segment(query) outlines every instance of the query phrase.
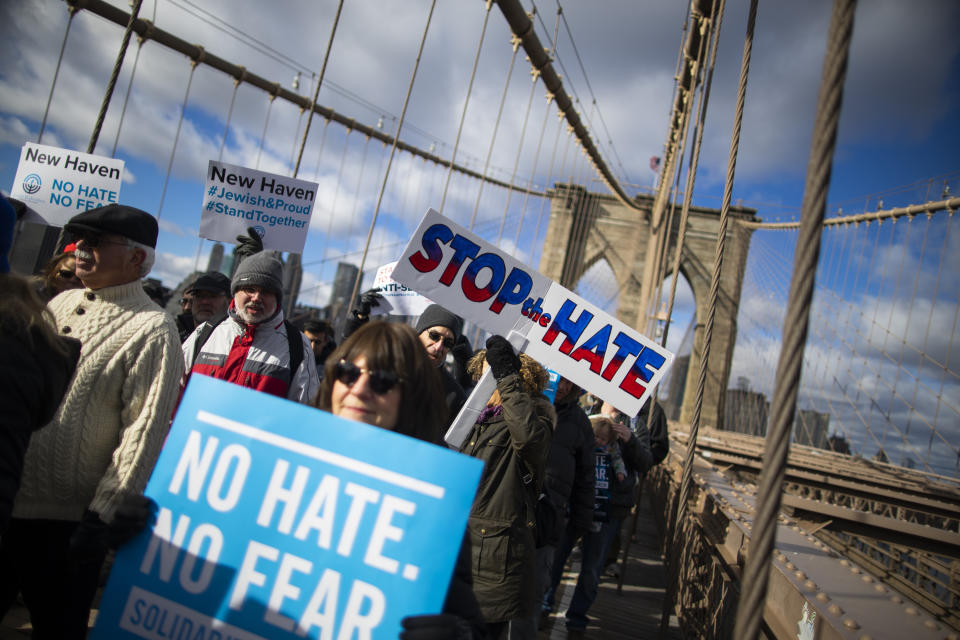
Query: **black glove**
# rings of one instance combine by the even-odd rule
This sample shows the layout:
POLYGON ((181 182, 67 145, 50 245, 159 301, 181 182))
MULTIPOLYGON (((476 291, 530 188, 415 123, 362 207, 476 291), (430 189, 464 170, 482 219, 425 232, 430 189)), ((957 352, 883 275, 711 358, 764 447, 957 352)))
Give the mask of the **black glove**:
POLYGON ((470 640, 472 636, 472 628, 466 620, 453 614, 439 614, 435 615, 422 615, 405 617, 401 621, 403 629, 399 636, 400 640, 470 640))
POLYGON ((110 548, 115 548, 126 543, 141 532, 149 524, 155 505, 151 499, 139 494, 127 494, 122 499, 115 511, 113 521, 107 526, 106 541, 110 548))
POLYGON ((247 227, 247 235, 240 235, 236 236, 238 245, 234 251, 234 255, 241 260, 254 254, 263 251, 263 245, 261 237, 253 227, 247 227))
POLYGON ((486 340, 486 351, 485 358, 489 365, 495 378, 499 380, 511 374, 519 373, 521 366, 521 361, 514 351, 512 345, 503 337, 498 335, 494 335, 486 340))
POLYGON ((376 288, 363 292, 360 296, 357 307, 353 311, 354 316, 360 319, 364 319, 368 318, 373 307, 378 307, 383 298, 376 288))
POLYGON ((69 543, 70 554, 80 561, 97 558, 107 552, 107 526, 101 519, 97 513, 87 509, 84 513, 80 522, 71 537, 69 543))

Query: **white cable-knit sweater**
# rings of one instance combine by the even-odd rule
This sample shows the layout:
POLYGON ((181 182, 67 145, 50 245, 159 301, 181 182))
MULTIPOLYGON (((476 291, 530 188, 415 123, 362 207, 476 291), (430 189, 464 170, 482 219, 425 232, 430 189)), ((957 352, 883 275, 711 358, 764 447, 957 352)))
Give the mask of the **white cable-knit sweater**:
POLYGON ((80 359, 72 382, 52 422, 32 435, 13 512, 14 518, 79 520, 87 507, 109 522, 121 490, 143 491, 165 437, 177 399, 183 364, 175 321, 151 301, 138 281, 97 290, 82 289, 70 290, 55 297, 48 305, 60 333, 79 339, 82 344, 80 359))

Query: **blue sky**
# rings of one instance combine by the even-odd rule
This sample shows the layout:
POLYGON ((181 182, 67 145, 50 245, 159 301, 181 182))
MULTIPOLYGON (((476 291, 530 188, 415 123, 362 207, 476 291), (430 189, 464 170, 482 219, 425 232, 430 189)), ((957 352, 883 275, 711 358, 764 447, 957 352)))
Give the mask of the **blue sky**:
MULTIPOLYGON (((960 5, 949 0, 892 1, 860 2, 856 20, 829 203, 848 211, 924 201, 928 183, 957 182, 960 99, 960 43, 953 32, 960 19, 960 5)), ((650 155, 662 155, 686 2, 619 1, 602 4, 565 2, 559 25, 555 3, 536 4, 535 30, 544 44, 559 32, 554 62, 609 166, 631 193, 649 190, 654 177, 648 166, 650 155)), ((764 220, 795 219, 799 213, 831 3, 820 1, 760 3, 733 202, 755 207, 764 220)), ((490 152, 490 172, 501 179, 532 183, 536 188, 572 179, 602 191, 547 107, 541 86, 536 87, 524 132, 531 77, 522 50, 506 83, 511 51, 506 21, 494 5, 456 159, 480 172, 490 152), (508 94, 492 152, 490 142, 504 85, 508 94)), ((326 49, 336 3, 275 4, 246 0, 144 0, 141 16, 221 57, 289 87, 298 70, 301 95, 310 95, 326 49)), ((387 3, 370 0, 346 3, 318 102, 367 124, 395 132, 427 14, 428 2, 387 3)), ((324 304, 337 260, 359 261, 390 152, 379 143, 314 118, 299 177, 320 183, 303 261, 306 265, 301 300, 324 304)), ((157 213, 191 67, 182 56, 149 41, 141 51, 122 129, 117 127, 138 47, 132 42, 95 152, 109 156, 116 140, 127 170, 120 200, 157 213)), ((161 211, 156 276, 172 287, 207 258, 212 243, 197 238, 204 171, 210 159, 218 159, 233 89, 232 79, 201 65, 194 74, 161 211)), ((57 0, 38 0, 0 5, 0 189, 10 190, 23 142, 36 141, 67 20, 66 4, 57 0)), ((484 16, 484 2, 438 3, 400 138, 450 157, 484 16)), ((122 36, 122 28, 82 10, 73 21, 42 142, 84 151, 122 36)), ((288 175, 304 121, 296 108, 243 84, 237 92, 223 151, 223 161, 288 175)), ((720 207, 748 2, 727 3, 694 204, 720 207)), ((400 153, 394 159, 366 265, 368 281, 377 265, 394 260, 427 207, 439 207, 447 172, 400 153)), ((494 241, 502 224, 503 247, 521 259, 537 265, 550 210, 539 200, 484 186, 474 230, 494 241)), ((453 175, 444 212, 464 225, 470 221, 480 189, 478 181, 453 175)), ((616 305, 616 287, 600 274, 584 278, 577 291, 598 304, 616 305)), ((675 348, 692 313, 692 296, 681 286, 669 348, 675 348)), ((110 1, 127 12, 127 2, 110 1)))

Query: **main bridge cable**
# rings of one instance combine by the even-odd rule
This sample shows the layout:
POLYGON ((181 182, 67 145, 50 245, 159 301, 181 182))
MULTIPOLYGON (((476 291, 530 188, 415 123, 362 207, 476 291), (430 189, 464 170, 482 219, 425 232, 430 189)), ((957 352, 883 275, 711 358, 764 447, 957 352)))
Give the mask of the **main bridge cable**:
POLYGON ((759 484, 759 500, 748 557, 741 578, 741 597, 738 605, 733 637, 752 640, 758 636, 767 592, 771 555, 773 551, 790 438, 802 366, 802 355, 807 337, 810 307, 820 249, 826 198, 829 187, 854 20, 856 0, 835 0, 828 36, 802 208, 802 214, 783 334, 783 344, 777 369, 764 455, 765 464, 761 472, 759 484))
MULTIPOLYGON (((373 126, 364 125, 330 108, 319 105, 311 105, 310 99, 300 95, 228 61, 207 52, 203 56, 202 63, 303 109, 311 109, 320 116, 338 123, 346 128, 371 136, 385 144, 395 145, 399 150, 408 152, 443 167, 449 167, 450 161, 398 139, 373 126)), ((133 23, 133 30, 142 37, 185 55, 193 61, 201 56, 202 47, 189 43, 170 33, 156 27, 148 20, 137 18, 133 23)), ((102 0, 66 0, 69 9, 86 10, 120 26, 126 25, 130 15, 102 0)), ((486 176, 465 166, 454 163, 453 168, 460 173, 503 188, 512 189, 542 198, 545 194, 541 191, 531 190, 511 185, 505 181, 486 176)))
POLYGON ((635 211, 641 210, 638 204, 629 197, 617 179, 612 173, 592 140, 589 132, 581 121, 554 68, 550 57, 542 45, 533 28, 533 23, 518 0, 496 0, 512 31, 520 40, 532 65, 540 74, 546 88, 553 96, 559 108, 576 135, 599 175, 622 204, 635 211))

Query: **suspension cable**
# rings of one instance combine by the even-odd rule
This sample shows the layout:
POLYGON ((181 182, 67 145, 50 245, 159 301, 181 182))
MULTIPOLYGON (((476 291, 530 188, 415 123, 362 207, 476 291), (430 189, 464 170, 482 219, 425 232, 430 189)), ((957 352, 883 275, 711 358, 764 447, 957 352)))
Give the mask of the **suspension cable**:
POLYGON ((775 389, 770 412, 771 416, 759 485, 759 503, 754 521, 750 550, 741 580, 741 593, 733 636, 750 640, 758 636, 767 591, 770 558, 774 543, 789 444, 790 428, 793 420, 808 326, 810 306, 820 248, 826 197, 829 187, 855 12, 856 0, 835 0, 828 36, 828 48, 826 52, 802 209, 802 215, 783 335, 783 343, 777 368, 775 389))
MULTIPOLYGON (((517 226, 517 230, 514 239, 514 246, 519 252, 519 246, 520 236, 527 209, 529 198, 529 190, 532 186, 535 178, 546 128, 550 113, 550 106, 552 102, 552 94, 547 93, 547 104, 545 108, 543 120, 530 174, 527 184, 527 193, 524 194, 524 200, 521 208, 522 214, 521 222, 517 226)), ((531 267, 532 265, 532 252, 530 255, 531 267)))
POLYGON ((137 18, 143 0, 133 0, 131 13, 123 35, 121 44, 100 108, 87 148, 87 153, 92 154, 95 149, 98 139, 112 96, 125 56, 133 30, 133 26, 137 18))
MULTIPOLYGON (((177 147, 180 133, 195 71, 200 61, 199 59, 190 59, 190 71, 174 139, 174 143, 171 152, 165 176, 157 211, 157 220, 161 216, 166 193, 177 147)), ((203 54, 201 48, 201 59, 203 54)))
POLYGON ((265 117, 264 124, 260 139, 258 146, 258 151, 255 169, 259 169, 261 158, 269 123, 273 105, 277 94, 275 92, 268 94, 268 108, 265 117))
MULTIPOLYGON (((482 173, 483 177, 486 178, 488 173, 490 162, 495 144, 504 106, 510 83, 520 42, 520 39, 516 35, 511 35, 512 54, 496 118, 482 173)), ((476 199, 469 224, 468 229, 473 230, 483 191, 485 180, 480 183, 476 199)))
POLYGON ((130 95, 138 67, 138 63, 140 55, 145 39, 139 35, 137 39, 138 45, 136 51, 129 81, 126 90, 118 124, 113 145, 110 156, 115 159, 120 135, 124 121, 130 95))
MULTIPOLYGON (((512 186, 515 181, 518 168, 521 156, 527 127, 536 87, 536 83, 539 73, 534 67, 531 71, 531 83, 527 106, 518 144, 514 164, 509 182, 512 186)), ((496 245, 499 245, 502 239, 503 229, 505 224, 513 190, 508 188, 505 202, 504 209, 497 235, 496 245)))
POLYGON ((468 107, 484 40, 492 5, 492 0, 486 0, 485 4, 486 8, 478 45, 469 81, 463 108, 449 164, 444 187, 441 198, 439 211, 443 212, 444 206, 457 153, 468 107))
MULTIPOLYGON (((750 64, 757 7, 757 0, 751 0, 739 81, 734 123, 731 139, 723 202, 718 229, 714 269, 711 286, 693 415, 678 494, 678 503, 673 531, 675 537, 683 528, 692 480, 692 469, 708 365, 714 318, 719 292, 719 280, 722 267, 726 232, 739 143, 750 64)), ((713 36, 707 80, 701 92, 701 109, 698 116, 697 130, 688 171, 680 224, 680 231, 675 252, 673 281, 671 287, 667 317, 662 344, 665 345, 674 302, 691 198, 712 80, 712 73, 725 3, 721 0, 713 6, 713 36)), ((679 544, 676 538, 670 548, 669 575, 661 614, 660 631, 662 636, 668 628, 675 592, 679 590, 680 562, 681 558, 679 544)), ((669 240, 670 228, 669 223, 661 234, 669 240)), ((650 318, 649 311, 640 310, 650 318)), ((653 396, 649 402, 656 402, 653 396)))
POLYGON ((42 138, 45 128, 51 104, 54 91, 60 70, 65 49, 72 22, 77 10, 74 6, 68 4, 68 20, 61 45, 59 54, 46 104, 39 131, 37 141, 38 144, 42 142, 42 138))
MULTIPOLYGON (((547 175, 547 180, 545 184, 545 191, 549 189, 553 179, 553 174, 558 146, 560 137, 563 127, 562 112, 558 112, 557 128, 547 175)), ((539 234, 544 211, 546 204, 550 198, 545 196, 541 199, 535 231, 532 238, 529 255, 531 256, 531 264, 539 234)))
POLYGON ((310 104, 308 118, 304 131, 295 166, 292 173, 292 177, 297 177, 310 128, 313 114, 316 109, 318 95, 322 84, 337 28, 343 5, 344 0, 340 0, 337 9, 320 72, 310 104))
POLYGON ((373 231, 377 221, 393 160, 397 147, 400 132, 404 123, 406 114, 420 62, 436 3, 436 0, 432 0, 429 12, 413 70, 407 91, 390 154, 379 192, 376 205, 364 246, 363 254, 355 280, 353 290, 347 308, 352 308, 357 297, 373 231))

